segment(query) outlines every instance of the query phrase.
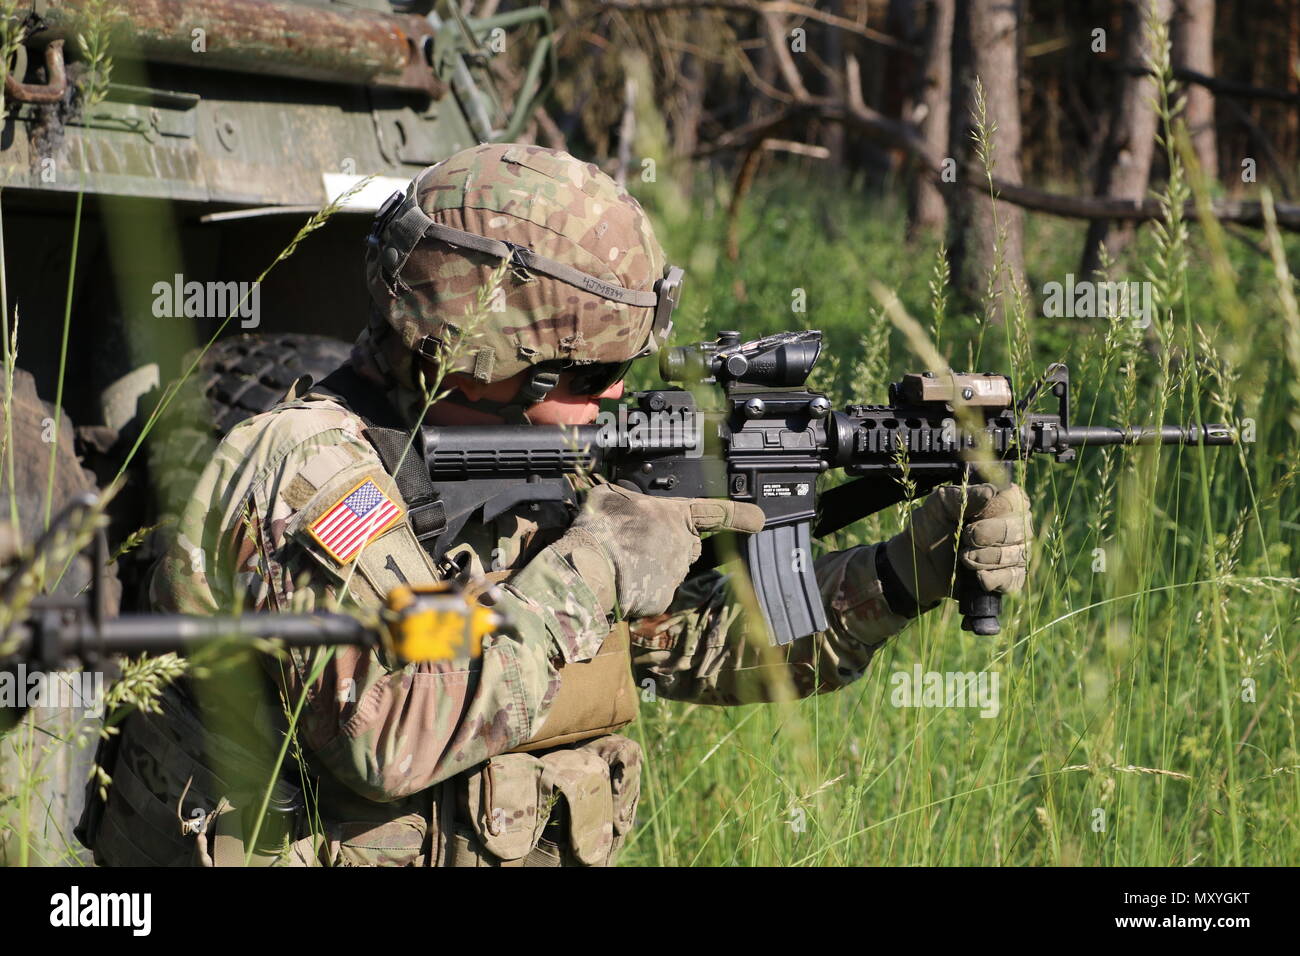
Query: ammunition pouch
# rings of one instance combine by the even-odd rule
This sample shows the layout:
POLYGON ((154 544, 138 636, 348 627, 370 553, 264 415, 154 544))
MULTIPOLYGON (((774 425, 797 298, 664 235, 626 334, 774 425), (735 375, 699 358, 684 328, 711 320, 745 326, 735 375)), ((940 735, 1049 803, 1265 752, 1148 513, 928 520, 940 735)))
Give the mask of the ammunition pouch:
POLYGON ((605 866, 613 863, 634 823, 640 788, 641 751, 635 741, 609 734, 577 746, 541 753, 506 753, 493 758, 472 774, 463 774, 450 783, 455 788, 456 815, 447 838, 447 865, 461 867, 502 866, 605 866))
MULTIPOLYGON (((381 805, 345 795, 322 796, 322 820, 326 843, 315 855, 323 865, 448 866, 602 866, 611 864, 633 826, 640 789, 641 750, 632 740, 612 734, 635 719, 638 699, 631 668, 629 629, 622 623, 612 631, 591 661, 567 663, 560 671, 561 685, 540 728, 527 742, 431 789, 430 806, 412 809, 410 801, 381 805)), ((295 844, 292 861, 313 855, 295 844)))
POLYGON ((635 742, 613 733, 630 723, 637 714, 637 698, 630 660, 630 632, 626 623, 614 627, 592 660, 567 662, 560 670, 560 687, 540 728, 528 741, 447 783, 454 791, 455 813, 445 837, 447 866, 610 866, 633 825, 640 788, 641 750, 635 742))
POLYGON ((417 867, 442 864, 440 843, 443 785, 407 799, 388 804, 365 801, 358 797, 331 801, 320 811, 325 840, 316 846, 302 849, 313 865, 352 867, 360 866, 417 867))

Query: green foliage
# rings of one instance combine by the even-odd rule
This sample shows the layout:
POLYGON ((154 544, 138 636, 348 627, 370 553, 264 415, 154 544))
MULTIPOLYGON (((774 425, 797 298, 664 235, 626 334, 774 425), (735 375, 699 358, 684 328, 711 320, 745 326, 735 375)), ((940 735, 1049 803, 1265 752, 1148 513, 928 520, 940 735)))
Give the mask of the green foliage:
MULTIPOLYGON (((1287 309, 1290 282, 1249 244, 1218 245, 1198 226, 1145 229, 1129 261, 1106 264, 1112 280, 1153 281, 1159 313, 1148 330, 1126 319, 1042 317, 1043 284, 1075 271, 1081 236, 1079 224, 1035 216, 1025 223, 1029 293, 1015 339, 943 294, 938 240, 906 244, 902 205, 804 168, 772 172, 757 182, 739 219, 740 260, 726 260, 725 187, 699 189, 689 217, 659 223, 671 258, 688 266, 678 343, 734 328, 749 337, 791 327, 825 330, 827 367, 815 383, 838 402, 883 400, 885 383, 921 366, 877 310, 867 283, 878 279, 927 327, 955 369, 1015 371, 1018 382, 1056 360, 1071 365, 1079 422, 1253 421, 1253 441, 1234 449, 1084 450, 1073 465, 1034 462, 1025 473, 1039 535, 1027 592, 1004 602, 1003 634, 990 640, 961 632, 954 604, 926 616, 886 644, 863 679, 841 692, 778 707, 715 708, 646 701, 632 730, 646 747, 648 767, 639 827, 623 864, 1251 865, 1300 863, 1300 760, 1295 731, 1295 633, 1300 610, 1294 541, 1300 528, 1292 384, 1300 375, 1279 343, 1300 338, 1287 309), (987 720, 971 709, 893 707, 890 676, 918 665, 925 671, 998 671, 1002 710, 987 720), (1248 332, 1225 321, 1229 294, 1249 318, 1248 332), (798 288, 806 293, 807 311, 791 311, 798 288)), ((838 549, 893 534, 898 520, 892 509, 830 543, 838 549)), ((640 189, 642 202, 657 213, 659 185, 640 189)), ((1187 180, 1177 178, 1165 194, 1185 195, 1187 180)), ((1294 262, 1299 244, 1287 238, 1284 256, 1294 262)))

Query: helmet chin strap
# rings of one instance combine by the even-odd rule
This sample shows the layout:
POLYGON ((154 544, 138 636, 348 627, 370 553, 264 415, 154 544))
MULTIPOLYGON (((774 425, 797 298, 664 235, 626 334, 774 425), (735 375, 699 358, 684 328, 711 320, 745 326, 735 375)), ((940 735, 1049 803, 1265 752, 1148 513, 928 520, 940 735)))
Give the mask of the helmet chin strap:
POLYGON ((441 400, 461 407, 498 415, 506 424, 531 424, 527 418, 525 412, 546 398, 559 382, 559 371, 533 366, 514 398, 506 401, 487 399, 471 400, 455 387, 441 400))

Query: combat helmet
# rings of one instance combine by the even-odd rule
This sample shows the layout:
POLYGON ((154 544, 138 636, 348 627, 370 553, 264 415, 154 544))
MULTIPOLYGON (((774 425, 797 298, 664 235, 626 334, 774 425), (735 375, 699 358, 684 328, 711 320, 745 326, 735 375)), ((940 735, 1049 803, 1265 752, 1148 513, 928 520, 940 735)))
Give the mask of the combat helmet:
POLYGON ((545 397, 565 369, 575 370, 574 391, 595 394, 619 380, 632 360, 656 352, 668 338, 683 271, 668 265, 641 205, 606 174, 564 152, 531 145, 490 144, 469 148, 418 174, 404 193, 395 193, 379 211, 367 242, 366 274, 373 307, 369 331, 386 366, 382 371, 400 386, 416 387, 422 358, 433 360, 443 374, 461 372, 488 384, 531 370, 513 401, 492 403, 508 420, 524 421, 523 410, 545 397), (504 261, 505 268, 491 295, 483 297, 504 261))

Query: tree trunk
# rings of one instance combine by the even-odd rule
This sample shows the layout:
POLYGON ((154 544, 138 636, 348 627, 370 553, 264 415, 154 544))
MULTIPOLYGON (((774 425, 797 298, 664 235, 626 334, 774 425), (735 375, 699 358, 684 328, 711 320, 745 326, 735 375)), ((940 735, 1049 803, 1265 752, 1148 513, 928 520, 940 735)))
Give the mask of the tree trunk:
MULTIPOLYGON (((1173 22, 1173 55, 1176 66, 1194 71, 1210 76, 1214 76, 1213 45, 1213 31, 1215 15, 1215 0, 1178 0, 1173 22)), ((1214 97, 1209 90, 1198 84, 1187 84, 1185 117, 1194 150, 1205 175, 1216 180, 1219 174, 1218 168, 1214 97)))
MULTIPOLYGON (((948 147, 952 65, 952 47, 955 0, 930 0, 924 35, 924 61, 921 88, 917 101, 917 114, 921 135, 929 152, 937 156, 946 155, 948 147)), ((909 211, 909 231, 914 234, 925 231, 941 232, 946 222, 946 209, 943 195, 927 175, 919 174, 914 178, 909 211)))
MULTIPOLYGON (((829 29, 824 31, 822 46, 824 62, 830 70, 823 80, 822 89, 824 95, 834 100, 842 100, 845 94, 844 85, 844 56, 841 30, 829 29)), ((838 170, 843 167, 845 148, 844 128, 839 124, 832 124, 823 132, 823 143, 829 151, 829 164, 838 170)), ((839 0, 828 0, 824 5, 827 13, 838 15, 841 11, 839 0)))
MULTIPOLYGON (((1287 50, 1285 62, 1293 65, 1291 69, 1285 71, 1287 90, 1293 93, 1297 91, 1299 80, 1295 64, 1300 63, 1300 1, 1292 0, 1288 5, 1287 50)), ((1288 155, 1293 156, 1300 145, 1297 141, 1300 136, 1300 117, 1297 110, 1293 109, 1285 112, 1286 138, 1285 148, 1288 155)))
MULTIPOLYGON (((1158 121, 1153 103, 1157 94, 1157 81, 1152 75, 1142 73, 1125 76, 1121 82, 1120 97, 1098 171, 1096 196, 1140 200, 1146 195, 1158 121)), ((1152 13, 1162 22, 1168 22, 1172 0, 1126 0, 1124 27, 1124 62, 1128 64, 1147 64, 1150 58, 1152 38, 1147 22, 1152 13)), ((1130 222, 1113 226, 1109 220, 1097 220, 1089 228, 1080 272, 1089 277, 1099 266, 1101 245, 1105 244, 1109 256, 1116 259, 1131 242, 1136 230, 1130 222)))
MULTIPOLYGON (((1011 183, 1021 184, 1020 150, 1021 146, 1019 87, 1019 25, 1021 12, 1019 0, 957 0, 954 42, 954 76, 949 155, 957 159, 958 176, 966 165, 962 160, 973 155, 971 134, 979 120, 974 105, 975 78, 982 83, 995 176, 1011 183)), ((999 322, 1015 287, 1024 289, 1023 240, 1023 211, 1004 202, 994 203, 986 191, 964 189, 954 206, 950 232, 952 275, 960 290, 973 299, 985 294, 1000 258, 1002 265, 992 285, 994 300, 988 304, 988 317, 999 322)))

